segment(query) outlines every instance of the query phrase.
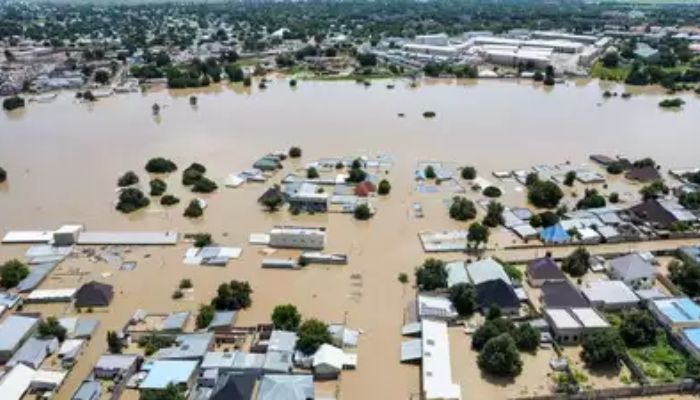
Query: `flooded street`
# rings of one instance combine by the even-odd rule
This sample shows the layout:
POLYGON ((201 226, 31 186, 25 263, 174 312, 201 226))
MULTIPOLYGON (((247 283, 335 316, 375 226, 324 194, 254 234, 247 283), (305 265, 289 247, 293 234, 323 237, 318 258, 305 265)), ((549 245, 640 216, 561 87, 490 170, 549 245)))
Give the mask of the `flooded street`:
MULTIPOLYGON (((695 94, 681 95, 688 102, 682 111, 663 110, 656 105, 665 95, 641 92, 630 99, 602 99, 602 91, 611 87, 595 82, 561 85, 550 90, 515 81, 423 82, 416 89, 401 81, 391 91, 379 80, 368 88, 353 82, 301 82, 294 90, 282 79, 273 81, 266 90, 222 86, 197 92, 157 90, 145 93, 119 95, 90 104, 75 103, 72 93, 62 93, 53 104, 31 104, 23 111, 0 114, 0 165, 8 171, 8 182, 0 186, 0 230, 53 229, 70 222, 85 224, 88 230, 171 230, 181 232, 210 232, 218 244, 243 247, 242 257, 224 268, 183 265, 186 244, 166 248, 140 247, 124 257, 139 263, 135 271, 120 271, 111 265, 90 262, 84 257, 67 258, 41 288, 75 287, 94 279, 115 285, 115 299, 107 313, 94 313, 103 323, 77 366, 71 372, 58 397, 67 400, 106 348, 105 331, 120 329, 137 308, 158 312, 197 309, 200 303, 208 303, 219 284, 233 279, 249 281, 254 291, 252 307, 241 313, 237 325, 248 326, 268 321, 275 304, 294 303, 304 316, 347 324, 364 332, 359 341, 357 370, 343 372, 340 382, 340 399, 406 399, 419 392, 419 368, 399 364, 403 307, 414 295, 412 287, 398 283, 399 272, 411 273, 425 257, 417 237, 418 231, 451 229, 462 225, 449 219, 440 198, 413 193, 413 173, 417 160, 443 160, 476 167, 488 180, 492 170, 525 169, 538 163, 587 162, 590 153, 624 154, 634 159, 651 155, 665 168, 700 166, 700 102, 695 94), (393 187, 390 197, 376 200, 377 216, 363 223, 343 214, 293 216, 286 212, 267 214, 255 202, 270 183, 320 157, 390 154, 396 163, 388 177, 393 187), (348 266, 313 266, 294 271, 261 269, 262 254, 247 242, 251 232, 265 232, 278 223, 328 227, 328 252, 348 253, 348 266), (116 180, 124 171, 135 170, 146 184, 145 162, 156 155, 173 159, 181 169, 167 178, 168 192, 180 196, 181 204, 166 210, 155 201, 145 210, 126 217, 114 210, 116 180), (286 150, 293 144, 304 149, 301 161, 287 160, 284 169, 268 184, 247 184, 238 189, 223 188, 224 176, 250 167, 259 157, 273 150, 286 150), (195 196, 180 184, 180 171, 194 161, 204 164, 221 189, 203 197, 210 203, 202 219, 191 221, 181 215, 186 204, 195 196), (194 282, 194 297, 175 302, 170 296, 182 277, 194 282), (426 201, 426 216, 421 221, 410 217, 411 204, 416 200, 426 201), (162 106, 159 118, 152 115, 151 105, 157 102, 162 106), (199 104, 192 108, 187 98, 195 93, 199 104), (424 119, 423 111, 436 111, 436 118, 424 119)), ((28 246, 0 246, 0 262, 23 255, 28 246)), ((61 313, 62 307, 30 306, 28 310, 61 313)), ((532 359, 528 364, 543 365, 542 360, 532 359)), ((532 385, 529 392, 539 392, 543 388, 532 385)), ((486 389, 483 398, 497 398, 486 389)))

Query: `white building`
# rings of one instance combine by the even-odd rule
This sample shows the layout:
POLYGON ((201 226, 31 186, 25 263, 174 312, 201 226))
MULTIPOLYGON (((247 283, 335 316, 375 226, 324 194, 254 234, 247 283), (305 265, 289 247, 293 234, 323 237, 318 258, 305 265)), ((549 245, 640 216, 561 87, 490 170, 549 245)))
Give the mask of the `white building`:
POLYGON ((447 34, 443 33, 438 34, 418 35, 415 38, 415 43, 423 45, 442 46, 448 46, 448 38, 447 34))
POLYGON ((591 308, 554 308, 556 309, 545 308, 544 313, 545 318, 549 324, 555 340, 560 343, 577 343, 585 336, 596 331, 610 327, 609 323, 597 312, 591 308))
POLYGON ((80 233, 84 231, 84 225, 62 225, 58 230, 54 231, 53 236, 54 245, 59 246, 67 246, 72 245, 76 243, 80 234, 80 233))
POLYGON ((314 355, 312 364, 314 372, 314 377, 322 379, 336 379, 343 369, 352 369, 356 368, 357 362, 356 354, 345 353, 342 349, 328 344, 322 344, 314 355))
POLYGON ((304 227, 282 226, 276 226, 270 232, 269 247, 286 248, 315 249, 320 250, 325 247, 326 239, 326 230, 322 227, 304 227))
POLYGON ((429 320, 422 320, 422 336, 421 340, 422 352, 422 364, 421 377, 423 398, 427 400, 461 400, 461 386, 453 382, 452 377, 449 340, 448 335, 447 324, 444 322, 429 320))
POLYGON ((636 294, 622 281, 596 281, 588 283, 581 291, 583 295, 590 302, 591 306, 605 310, 618 310, 635 307, 639 304, 640 300, 636 294))

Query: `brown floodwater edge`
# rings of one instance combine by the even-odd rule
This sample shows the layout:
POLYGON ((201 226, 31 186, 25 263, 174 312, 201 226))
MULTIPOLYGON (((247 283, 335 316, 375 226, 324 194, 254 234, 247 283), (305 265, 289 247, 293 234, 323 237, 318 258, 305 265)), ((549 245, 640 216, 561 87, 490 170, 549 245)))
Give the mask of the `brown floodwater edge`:
MULTIPOLYGON (((119 271, 111 265, 70 258, 41 287, 72 287, 94 278, 115 285, 115 300, 107 313, 94 313, 103 323, 57 398, 67 400, 106 347, 105 331, 122 327, 127 318, 139 307, 151 311, 196 310, 199 304, 208 302, 219 284, 232 279, 249 280, 254 290, 252 307, 241 313, 239 323, 244 326, 267 321, 275 304, 295 303, 304 315, 337 322, 346 319, 351 327, 364 330, 358 350, 358 370, 344 372, 338 386, 341 399, 406 399, 420 390, 418 368, 399 364, 400 337, 404 306, 414 295, 413 289, 397 282, 398 273, 409 273, 426 257, 416 236, 418 231, 451 229, 459 225, 448 218, 438 198, 426 208, 426 218, 417 221, 410 216, 411 204, 426 199, 413 191, 413 173, 417 160, 442 160, 476 166, 484 177, 494 170, 525 169, 540 163, 585 162, 591 153, 625 154, 632 158, 652 156, 665 168, 698 165, 700 104, 694 94, 679 94, 688 102, 682 111, 674 112, 658 108, 663 93, 646 92, 628 99, 602 99, 602 91, 612 89, 608 82, 574 82, 549 88, 518 81, 423 81, 415 88, 400 80, 391 91, 379 80, 366 87, 350 82, 301 81, 293 90, 284 79, 273 80, 266 90, 224 84, 200 90, 153 90, 146 93, 119 94, 92 104, 76 104, 73 93, 61 93, 52 104, 31 103, 22 111, 0 114, 0 165, 8 171, 8 182, 0 186, 0 229, 52 229, 67 222, 79 222, 94 230, 173 230, 181 232, 208 231, 221 244, 243 246, 243 256, 224 268, 205 268, 182 265, 186 245, 134 249, 128 256, 139 264, 135 271, 119 271), (285 150, 292 145, 300 145, 304 152, 302 160, 290 160, 275 179, 320 157, 388 153, 396 163, 389 175, 393 188, 391 195, 376 202, 378 213, 371 221, 359 222, 346 215, 293 216, 285 212, 270 215, 259 210, 255 200, 268 185, 250 183, 239 189, 223 189, 205 197, 210 204, 201 220, 182 218, 183 204, 167 210, 156 204, 127 217, 113 210, 117 177, 126 170, 135 170, 145 181, 148 177, 143 168, 149 157, 166 156, 183 168, 193 160, 206 164, 209 177, 221 183, 227 174, 247 168, 260 156, 274 150, 285 150), (279 222, 326 226, 329 233, 328 251, 348 253, 350 261, 346 267, 313 267, 298 271, 261 270, 259 249, 246 244, 250 232, 263 232, 279 222), (191 278, 195 288, 192 297, 178 302, 170 297, 181 278, 191 278), (151 105, 157 101, 162 107, 159 117, 152 116, 151 105), (423 119, 423 111, 436 111, 436 119, 423 119), (187 97, 196 93, 199 105, 192 107, 187 97)), ((183 187, 178 173, 166 177, 170 190, 186 203, 195 196, 183 187)), ((0 261, 22 256, 27 246, 0 246, 0 261)), ((63 313, 63 308, 35 306, 49 315, 63 313)))

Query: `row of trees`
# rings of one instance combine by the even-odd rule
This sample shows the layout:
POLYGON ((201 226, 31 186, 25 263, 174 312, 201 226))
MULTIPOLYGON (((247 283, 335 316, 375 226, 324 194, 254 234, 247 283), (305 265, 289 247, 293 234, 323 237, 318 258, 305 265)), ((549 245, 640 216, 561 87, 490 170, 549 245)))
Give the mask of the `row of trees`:
POLYGON ((297 344, 297 349, 306 355, 313 354, 323 344, 332 343, 332 338, 328 329, 328 325, 317 319, 313 318, 307 319, 302 322, 302 316, 296 307, 291 304, 284 304, 275 307, 271 316, 274 327, 277 329, 296 332, 298 337, 297 344))

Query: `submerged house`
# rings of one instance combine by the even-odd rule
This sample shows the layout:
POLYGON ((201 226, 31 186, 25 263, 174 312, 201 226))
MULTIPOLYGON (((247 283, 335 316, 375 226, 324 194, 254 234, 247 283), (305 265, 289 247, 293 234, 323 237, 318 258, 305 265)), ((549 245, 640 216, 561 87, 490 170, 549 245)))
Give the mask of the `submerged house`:
POLYGON ((620 280, 635 290, 642 289, 648 289, 654 286, 656 278, 656 272, 655 268, 648 260, 638 253, 634 253, 613 259, 609 262, 610 266, 609 273, 612 279, 620 280))
POLYGON ((557 223, 557 224, 541 229, 540 233, 540 237, 543 242, 547 244, 553 244, 566 243, 571 241, 571 237, 561 224, 557 223))
POLYGON ((114 294, 114 291, 111 285, 93 281, 82 285, 75 295, 75 307, 79 308, 88 307, 106 307, 110 304, 114 294))
POLYGON ((35 332, 39 324, 39 318, 17 315, 9 315, 0 325, 0 362, 5 362, 9 360, 26 340, 35 332))
POLYGON ((531 261, 527 266, 526 273, 526 277, 530 285, 534 287, 541 287, 546 282, 563 282, 567 279, 564 274, 553 259, 549 257, 544 257, 531 261))

